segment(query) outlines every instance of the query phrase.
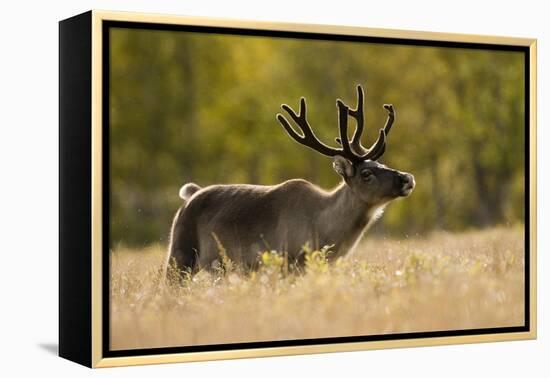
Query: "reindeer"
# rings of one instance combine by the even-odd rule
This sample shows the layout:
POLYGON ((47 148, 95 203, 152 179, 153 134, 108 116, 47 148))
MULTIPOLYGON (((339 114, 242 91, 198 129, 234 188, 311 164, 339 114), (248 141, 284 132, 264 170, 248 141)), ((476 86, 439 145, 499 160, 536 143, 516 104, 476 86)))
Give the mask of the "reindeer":
POLYGON ((294 179, 272 186, 240 184, 230 185, 213 185, 202 188, 194 183, 184 184, 179 193, 184 202, 177 212, 172 225, 168 258, 173 260, 179 269, 194 273, 200 268, 210 269, 219 263, 219 251, 221 247, 230 259, 246 268, 255 268, 261 251, 274 250, 287 254, 289 263, 299 267, 303 262, 303 247, 307 242, 313 248, 331 245, 329 258, 334 259, 352 250, 370 225, 381 216, 384 208, 389 202, 399 197, 406 197, 412 192, 415 185, 414 177, 410 174, 392 169, 377 161, 385 151, 387 138, 395 119, 394 107, 389 103, 383 106, 387 112, 387 120, 375 143, 369 149, 362 147, 361 138, 364 127, 363 104, 363 90, 360 84, 357 88, 357 106, 352 110, 340 100, 336 101, 339 117, 339 138, 335 138, 341 148, 333 148, 320 141, 313 132, 306 118, 306 100, 302 96, 298 114, 285 103, 281 107, 302 131, 299 135, 282 113, 275 116, 292 140, 333 159, 333 168, 342 178, 341 183, 331 191, 326 191, 305 180, 294 179), (348 140, 348 117, 356 119, 356 128, 351 140, 348 140))

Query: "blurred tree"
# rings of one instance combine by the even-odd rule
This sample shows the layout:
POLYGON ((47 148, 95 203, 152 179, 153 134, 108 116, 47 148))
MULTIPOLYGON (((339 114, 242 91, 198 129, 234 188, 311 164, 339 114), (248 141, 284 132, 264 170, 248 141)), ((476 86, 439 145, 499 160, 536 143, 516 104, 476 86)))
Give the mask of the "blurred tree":
POLYGON ((416 175, 417 187, 413 195, 405 201, 396 201, 374 231, 397 234, 423 232, 436 228, 452 230, 523 221, 524 179, 524 62, 522 53, 501 51, 293 39, 128 29, 113 29, 111 33, 110 76, 111 234, 113 244, 142 245, 154 242, 166 242, 172 217, 181 202, 177 195, 180 185, 192 181, 204 186, 219 183, 238 183, 274 184, 291 178, 302 177, 326 188, 336 185, 340 179, 332 170, 330 160, 292 142, 274 118, 283 102, 297 109, 300 96, 308 98, 308 119, 321 139, 334 146, 337 133, 336 98, 340 97, 351 106, 355 105, 355 84, 363 84, 366 90, 366 127, 363 145, 371 144, 385 120, 384 103, 393 103, 397 110, 397 120, 382 162, 416 175))

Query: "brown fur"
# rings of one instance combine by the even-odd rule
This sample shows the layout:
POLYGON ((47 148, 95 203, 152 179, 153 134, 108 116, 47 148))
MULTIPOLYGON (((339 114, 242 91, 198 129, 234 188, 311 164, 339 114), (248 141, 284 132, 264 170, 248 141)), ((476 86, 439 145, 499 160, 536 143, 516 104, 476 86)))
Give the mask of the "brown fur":
POLYGON ((334 258, 346 254, 356 243, 384 206, 393 199, 403 195, 401 182, 395 179, 406 175, 374 162, 369 161, 356 166, 340 161, 334 165, 349 164, 348 171, 358 172, 362 169, 376 170, 376 180, 365 182, 359 173, 344 177, 344 182, 329 193, 302 179, 290 180, 275 186, 244 185, 212 185, 196 191, 178 211, 173 222, 169 256, 174 259, 179 268, 194 271, 200 268, 209 269, 219 261, 219 248, 216 238, 222 244, 231 260, 248 268, 254 268, 258 260, 258 254, 268 249, 288 253, 289 263, 302 264, 303 246, 307 243, 314 248, 332 245, 330 257, 334 258))

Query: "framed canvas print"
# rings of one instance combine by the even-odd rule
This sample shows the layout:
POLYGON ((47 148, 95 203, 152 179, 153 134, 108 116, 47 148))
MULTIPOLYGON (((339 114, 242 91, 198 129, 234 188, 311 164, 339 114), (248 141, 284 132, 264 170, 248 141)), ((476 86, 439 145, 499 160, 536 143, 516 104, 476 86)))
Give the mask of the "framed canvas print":
POLYGON ((449 34, 320 25, 307 25, 91 11, 60 22, 60 200, 59 353, 63 357, 90 367, 97 367, 429 345, 527 339, 536 338, 536 133, 536 40, 530 39, 449 34))

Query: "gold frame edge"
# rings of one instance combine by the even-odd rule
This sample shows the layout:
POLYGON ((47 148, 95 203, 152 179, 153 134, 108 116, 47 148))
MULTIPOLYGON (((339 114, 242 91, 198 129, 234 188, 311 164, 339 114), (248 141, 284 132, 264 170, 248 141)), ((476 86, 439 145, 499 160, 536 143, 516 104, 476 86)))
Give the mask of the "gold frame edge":
POLYGON ((535 340, 537 336, 537 244, 537 40, 533 39, 529 46, 529 59, 530 69, 529 86, 530 90, 529 119, 530 128, 529 132, 530 160, 529 170, 530 174, 529 192, 530 200, 529 205, 530 215, 529 219, 530 225, 529 246, 530 244, 530 264, 529 268, 530 275, 529 279, 530 285, 530 336, 535 340))
POLYGON ((536 223, 537 184, 536 146, 537 96, 536 78, 537 40, 533 38, 526 38, 435 32, 314 24, 303 24, 172 15, 92 10, 92 126, 92 243, 91 247, 92 297, 92 368, 108 367, 231 359, 337 352, 413 347, 523 340, 537 339, 536 244, 537 240, 536 223), (418 40, 507 45, 529 47, 530 80, 530 101, 529 108, 530 130, 530 236, 530 271, 530 331, 524 332, 424 338, 297 346, 226 350, 215 351, 103 358, 102 352, 102 156, 102 21, 121 21, 166 24, 227 27, 279 31, 292 31, 331 34, 367 36, 418 40))
POLYGON ((91 298, 92 304, 92 328, 91 363, 92 367, 97 366, 102 358, 102 287, 103 283, 102 268, 103 259, 102 246, 103 237, 102 232, 102 154, 103 150, 102 141, 102 18, 98 16, 96 12, 92 10, 92 97, 91 122, 92 158, 92 225, 91 266, 92 288, 91 298))

